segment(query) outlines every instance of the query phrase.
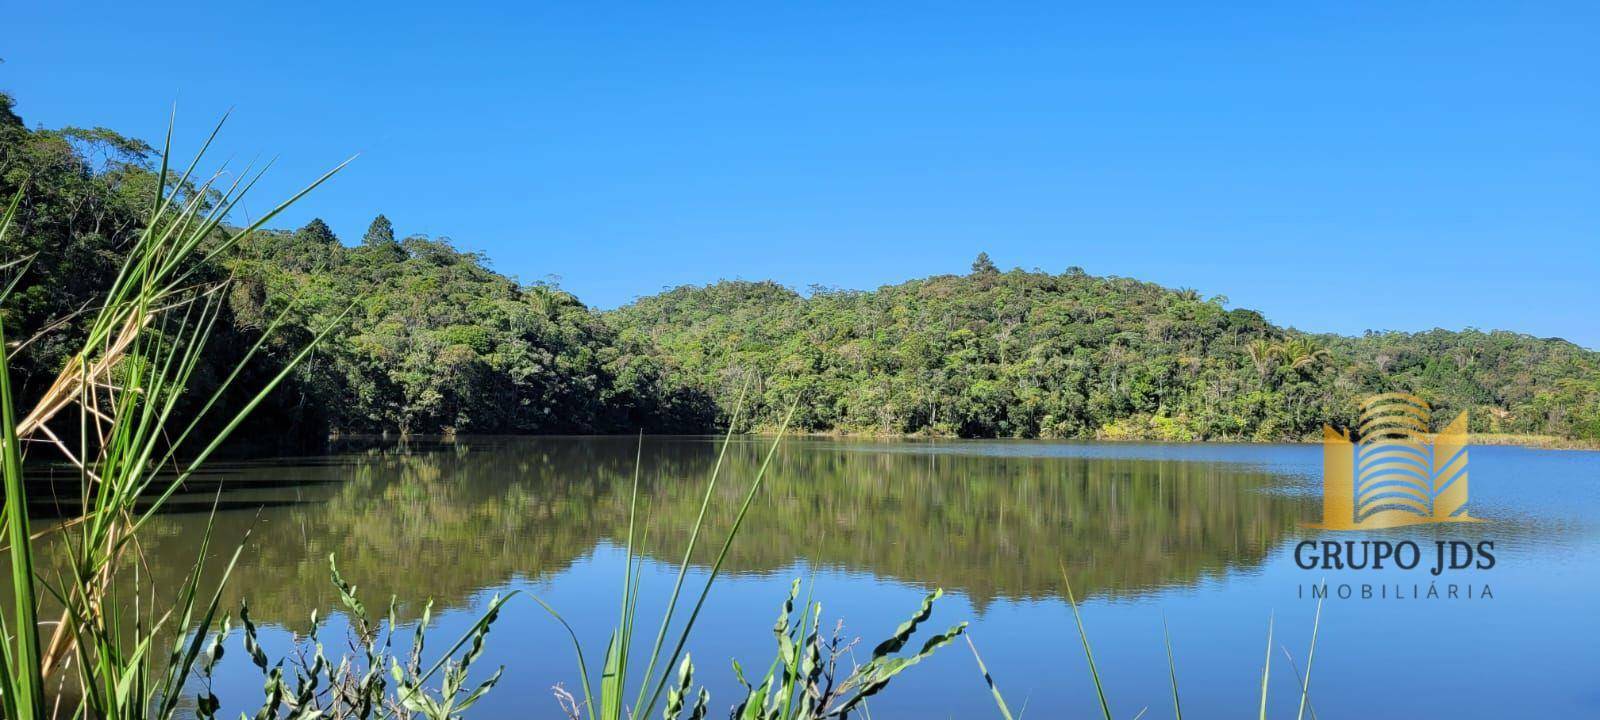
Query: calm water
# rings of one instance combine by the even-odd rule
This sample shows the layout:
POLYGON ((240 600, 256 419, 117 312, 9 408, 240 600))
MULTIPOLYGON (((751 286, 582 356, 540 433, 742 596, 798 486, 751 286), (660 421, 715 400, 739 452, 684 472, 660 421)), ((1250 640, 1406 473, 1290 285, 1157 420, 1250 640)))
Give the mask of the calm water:
MULTIPOLYGON (((792 578, 813 580, 827 621, 839 619, 870 648, 912 611, 927 588, 946 589, 931 626, 965 621, 1014 711, 1026 702, 1030 717, 1089 716, 1099 712, 1059 576, 1064 563, 1072 579, 1117 717, 1171 715, 1161 620, 1171 627, 1185 709, 1193 717, 1238 717, 1255 709, 1269 617, 1275 619, 1271 714, 1293 718, 1299 689, 1284 650, 1303 668, 1315 604, 1304 594, 1312 582, 1428 589, 1428 571, 1302 571, 1293 560, 1295 543, 1316 536, 1300 524, 1316 520, 1320 453, 1314 446, 1201 446, 1010 442, 867 442, 795 439, 780 448, 769 484, 756 501, 690 646, 720 717, 736 696, 729 659, 763 668, 774 654, 770 626, 792 578)), ((566 615, 597 659, 614 618, 636 442, 632 438, 479 438, 355 451, 323 457, 218 467, 230 486, 218 536, 224 546, 256 527, 229 594, 234 607, 242 595, 276 644, 305 626, 310 609, 335 610, 324 558, 332 552, 371 608, 398 594, 407 618, 431 595, 443 609, 440 633, 458 633, 492 595, 515 589, 539 595, 566 615)), ((1325 606, 1310 695, 1319 717, 1600 717, 1600 555, 1600 453, 1473 448, 1471 512, 1492 522, 1471 526, 1337 535, 1337 539, 1493 540, 1497 566, 1449 573, 1439 582, 1491 587, 1493 599, 1331 599, 1325 606)), ((650 438, 644 443, 641 503, 649 517, 642 609, 661 606, 717 450, 709 438, 650 438)), ((570 646, 556 622, 519 597, 496 624, 483 667, 506 664, 506 678, 475 711, 479 717, 560 717, 550 686, 578 687, 570 646)), ((965 644, 956 644, 899 679, 871 707, 875 718, 994 717, 993 706, 965 644)), ((194 557, 205 518, 198 514, 164 515, 145 547, 154 567, 180 573, 194 557)), ((717 546, 763 450, 761 439, 735 440, 703 546, 717 546)), ((230 654, 219 690, 226 714, 255 709, 230 698, 259 698, 259 677, 238 652, 230 654)))

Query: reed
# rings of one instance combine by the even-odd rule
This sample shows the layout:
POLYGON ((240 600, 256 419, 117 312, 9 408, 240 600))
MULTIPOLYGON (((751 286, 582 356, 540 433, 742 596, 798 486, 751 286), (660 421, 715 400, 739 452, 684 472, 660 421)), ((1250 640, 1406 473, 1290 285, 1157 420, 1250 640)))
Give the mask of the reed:
POLYGON ((1098 669, 1094 659, 1092 649, 1084 625, 1081 614, 1077 605, 1064 566, 1061 571, 1065 592, 1074 617, 1098 701, 1105 720, 1112 720, 1113 716, 1105 694, 1098 669))
MULTIPOLYGON (((205 638, 218 613, 219 594, 201 592, 203 583, 225 584, 233 564, 218 578, 201 578, 199 559, 174 599, 164 602, 126 566, 139 562, 139 531, 230 436, 264 397, 290 374, 333 325, 326 328, 240 406, 224 412, 217 401, 237 383, 237 367, 195 411, 179 418, 222 306, 226 282, 201 282, 195 273, 344 167, 339 165, 242 230, 222 224, 265 170, 241 175, 225 188, 220 174, 198 181, 194 172, 223 125, 219 122, 194 158, 180 174, 170 165, 171 123, 149 214, 112 283, 81 323, 83 341, 31 409, 21 413, 11 381, 4 315, 0 316, 0 466, 4 484, 4 531, 10 563, 9 605, 14 609, 10 622, 0 621, 0 711, 8 718, 80 717, 119 718, 172 717, 184 686, 207 646, 205 638), (35 534, 22 470, 31 448, 48 448, 80 473, 80 515, 35 534), (35 542, 52 533, 64 556, 53 578, 41 574, 35 542), (62 610, 48 618, 42 609, 47 599, 62 610), (179 638, 165 652, 157 645, 168 635, 179 638)), ((0 217, 0 238, 13 230, 16 209, 27 191, 25 183, 0 217)), ((0 296, 2 302, 28 267, 25 257, 5 263, 16 274, 0 296)), ((261 347, 259 342, 239 364, 249 363, 261 347)))
POLYGON ((667 706, 681 710, 693 669, 684 648, 748 511, 767 474, 794 411, 791 407, 748 487, 733 522, 683 622, 674 635, 669 632, 678 613, 688 572, 721 476, 727 453, 745 406, 745 391, 741 391, 705 490, 696 520, 691 529, 667 603, 661 610, 656 636, 646 655, 633 655, 633 641, 639 617, 639 586, 643 563, 634 542, 638 518, 638 479, 642 458, 637 456, 619 597, 618 620, 608 639, 597 692, 592 683, 581 640, 555 608, 536 596, 535 601, 560 623, 570 637, 576 655, 582 698, 563 702, 570 717, 609 720, 653 716, 674 676, 679 682, 667 696, 667 706), (642 666, 635 689, 630 690, 629 679, 642 666), (665 652, 669 636, 674 637, 670 651, 665 652))
POLYGON ((965 638, 971 650, 979 670, 996 704, 1001 717, 1005 720, 1014 720, 1013 715, 1006 702, 1003 695, 982 659, 971 636, 969 635, 965 638))
MULTIPOLYGON (((1063 566, 1062 575, 1068 605, 1072 611, 1102 715, 1109 720, 1113 718, 1080 611, 1063 566)), ((1324 598, 1318 598, 1307 655, 1306 672, 1301 676, 1296 668, 1296 681, 1300 690, 1297 720, 1303 720, 1309 711, 1312 718, 1316 718, 1316 711, 1310 700, 1310 674, 1315 653, 1323 602, 1324 598)), ((1162 629, 1168 667, 1172 706, 1175 720, 1183 720, 1182 702, 1172 643, 1166 620, 1163 615, 1162 629)), ((1261 672, 1257 716, 1264 720, 1267 716, 1275 619, 1269 618, 1265 657, 1261 672)), ((979 671, 996 704, 1000 716, 1006 720, 1011 720, 1012 714, 994 679, 969 636, 968 641, 979 671)), ((1287 649, 1280 647, 1293 666, 1293 660, 1287 649)), ((1135 717, 1144 717, 1148 706, 1135 717)))

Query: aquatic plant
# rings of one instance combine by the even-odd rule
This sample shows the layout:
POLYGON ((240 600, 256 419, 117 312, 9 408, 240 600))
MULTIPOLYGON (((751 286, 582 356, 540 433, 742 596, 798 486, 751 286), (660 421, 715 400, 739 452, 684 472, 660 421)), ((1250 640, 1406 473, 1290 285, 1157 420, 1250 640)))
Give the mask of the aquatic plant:
MULTIPOLYGON (((773 629, 779 652, 758 684, 747 681, 737 660, 733 668, 747 695, 732 710, 734 720, 821 720, 825 718, 847 718, 858 708, 865 710, 867 700, 887 687, 891 680, 963 634, 968 624, 964 621, 928 638, 917 652, 903 656, 898 655, 922 624, 930 618, 935 601, 944 594, 939 588, 926 595, 914 615, 897 627, 892 636, 875 646, 867 663, 853 664, 847 673, 841 667, 840 660, 855 644, 841 636, 842 625, 837 625, 826 640, 820 628, 822 605, 808 598, 796 617, 793 608, 802 583, 794 580, 773 629)), ((667 720, 675 720, 675 715, 666 715, 667 720)))
MULTIPOLYGON (((182 688, 207 647, 206 636, 218 612, 219 596, 202 593, 201 563, 209 549, 205 542, 191 572, 171 602, 161 602, 137 571, 140 530, 231 435, 244 419, 308 354, 333 325, 323 328, 271 378, 228 412, 219 403, 282 320, 281 314, 242 359, 191 412, 197 370, 221 311, 227 280, 211 281, 200 272, 209 259, 224 253, 343 167, 342 163, 244 229, 232 229, 222 224, 261 174, 246 172, 223 188, 220 173, 202 181, 193 174, 222 126, 220 122, 186 169, 175 175, 170 165, 171 127, 146 220, 99 302, 51 327, 81 332, 82 342, 29 411, 20 414, 11 377, 13 347, 6 342, 4 315, 0 315, 0 457, 5 489, 4 532, 10 556, 9 622, 0 621, 0 712, 10 719, 60 715, 111 718, 171 717, 177 710, 182 688), (27 442, 54 450, 79 473, 79 514, 38 534, 32 532, 28 490, 22 474, 27 442), (47 533, 58 534, 65 558, 52 579, 40 572, 34 542, 47 533), (60 606, 59 615, 46 616, 42 599, 60 606), (157 644, 167 635, 178 638, 166 653, 157 644), (75 437, 61 427, 75 424, 75 437)), ((0 241, 9 232, 28 187, 23 184, 0 219, 0 241)), ((15 275, 0 298, 3 303, 32 258, 16 258, 5 264, 15 275)), ((225 584, 233 561, 221 577, 209 579, 225 584)))
MULTIPOLYGON (((1111 720, 1114 716, 1104 690, 1098 666, 1094 658, 1092 647, 1064 566, 1061 571, 1064 591, 1075 622, 1100 710, 1105 720, 1111 720)), ((1285 647, 1279 647, 1294 670, 1300 690, 1296 720, 1304 720, 1308 712, 1313 719, 1317 715, 1310 701, 1310 674, 1315 655, 1323 598, 1318 597, 1304 675, 1294 665, 1292 656, 1285 647)), ((1182 704, 1175 659, 1165 617, 1162 618, 1163 637, 1168 665, 1172 704, 1175 720, 1182 720, 1182 704)), ((1268 697, 1275 621, 1269 617, 1265 656, 1261 674, 1258 718, 1267 719, 1268 697)), ((968 642, 981 675, 995 702, 999 715, 1007 720, 1014 720, 1010 709, 972 640, 969 636, 968 642)), ((1143 717, 1149 709, 1147 705, 1135 717, 1143 717)))
POLYGON ((684 658, 678 674, 679 683, 676 698, 669 696, 667 705, 681 708, 693 668, 684 649, 705 602, 783 438, 788 422, 781 425, 751 483, 693 604, 668 654, 662 654, 674 617, 678 611, 681 594, 743 406, 741 394, 714 465, 686 545, 668 601, 661 611, 659 628, 647 655, 636 657, 631 653, 638 613, 639 584, 643 566, 635 537, 638 521, 639 477, 642 460, 642 439, 636 457, 630 500, 618 618, 607 643, 598 692, 591 682, 581 640, 556 610, 536 595, 534 599, 567 630, 574 647, 583 697, 581 703, 574 697, 558 695, 570 717, 597 720, 618 720, 653 715, 673 676, 671 669, 684 658), (640 663, 644 669, 631 705, 628 700, 628 678, 640 663))
MULTIPOLYGON (((423 661, 432 622, 432 600, 428 601, 412 633, 409 648, 396 649, 395 636, 402 626, 396 619, 397 597, 390 598, 386 620, 372 617, 357 594, 357 587, 345 580, 330 554, 330 574, 349 621, 348 653, 328 657, 320 637, 323 619, 313 610, 308 635, 297 638, 286 655, 274 662, 267 656, 246 603, 239 607, 243 650, 262 676, 263 699, 255 713, 241 715, 260 719, 309 720, 328 718, 355 720, 420 717, 429 720, 456 719, 482 699, 499 681, 503 667, 473 684, 468 677, 484 650, 486 639, 502 608, 516 593, 493 597, 478 620, 430 664, 423 661)), ((223 701, 212 692, 213 673, 233 626, 225 616, 218 631, 210 637, 196 672, 204 689, 196 696, 195 715, 203 720, 216 717, 223 701)))

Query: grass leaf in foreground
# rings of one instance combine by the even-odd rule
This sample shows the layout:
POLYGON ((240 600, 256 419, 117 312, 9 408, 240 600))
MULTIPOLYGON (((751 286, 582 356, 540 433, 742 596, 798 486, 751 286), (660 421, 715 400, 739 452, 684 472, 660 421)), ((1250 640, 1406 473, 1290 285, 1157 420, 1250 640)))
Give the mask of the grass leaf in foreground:
POLYGON ((1265 720, 1267 715, 1268 685, 1270 673, 1272 643, 1274 619, 1269 616, 1269 627, 1266 648, 1266 653, 1262 673, 1260 691, 1260 701, 1259 716, 1260 720, 1265 720))
POLYGON ((1112 714, 1102 684, 1080 613, 1075 600, 1066 571, 1063 565, 1061 572, 1068 600, 1074 616, 1102 712, 1105 720, 1112 720, 1112 714))
POLYGON ((1175 715, 1176 720, 1182 720, 1180 697, 1178 682, 1176 675, 1175 663, 1170 636, 1170 632, 1164 614, 1162 620, 1165 646, 1169 667, 1169 676, 1175 715))
POLYGON ((1014 720, 1013 716, 1008 707, 1001 693, 983 661, 969 634, 965 639, 970 648, 984 680, 996 703, 1001 716, 1006 720, 1014 720))

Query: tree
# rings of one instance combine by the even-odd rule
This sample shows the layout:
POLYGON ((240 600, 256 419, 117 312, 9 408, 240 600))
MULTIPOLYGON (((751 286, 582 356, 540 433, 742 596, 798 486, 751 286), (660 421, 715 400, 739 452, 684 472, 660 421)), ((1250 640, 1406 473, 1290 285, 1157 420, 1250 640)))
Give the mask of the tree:
POLYGON ((22 127, 23 123, 21 117, 14 112, 15 100, 8 94, 0 91, 0 126, 9 126, 22 127))
POLYGON ((1289 341, 1282 345, 1279 351, 1280 356, 1284 358, 1292 370, 1300 370, 1313 371, 1322 364, 1331 362, 1333 355, 1314 339, 1307 337, 1300 337, 1289 341))
POLYGON ((329 226, 320 218, 315 218, 296 233, 302 240, 312 243, 326 245, 338 245, 338 239, 329 226))
POLYGON ((986 252, 980 252, 972 263, 971 268, 972 273, 981 275, 994 274, 998 273, 998 269, 990 259, 986 252))
POLYGON ((362 245, 354 250, 352 254, 358 262, 367 266, 384 266, 404 262, 409 256, 409 252, 401 243, 396 241, 392 224, 385 215, 380 214, 375 217, 363 237, 362 245))
POLYGON ((370 246, 375 245, 387 245, 395 243, 395 235, 392 224, 386 216, 380 213, 372 221, 363 238, 363 243, 370 246))
POLYGON ((1270 378, 1272 371, 1275 367, 1275 362, 1280 354, 1279 348, 1270 341, 1264 338, 1259 338, 1246 345, 1247 352, 1263 383, 1270 378))
POLYGON ((703 390, 724 414, 735 405, 742 370, 753 370, 763 383, 745 407, 753 427, 776 427, 796 397, 803 403, 794 425, 809 431, 952 434, 976 437, 1011 436, 1285 440, 1311 437, 1323 423, 1351 424, 1361 397, 1401 387, 1424 395, 1440 410, 1473 408, 1474 422, 1495 422, 1499 432, 1523 431, 1583 437, 1600 436, 1600 395, 1593 382, 1560 384, 1559 378, 1600 377, 1600 355, 1567 343, 1507 333, 1446 332, 1349 338, 1306 334, 1273 326, 1253 310, 1226 310, 1191 293, 1125 278, 1091 276, 1074 267, 1063 273, 981 271, 982 258, 971 274, 938 276, 865 291, 814 291, 807 297, 772 283, 729 282, 670 290, 605 314, 608 322, 651 352, 674 384, 703 390), (1394 358, 1383 370, 1376 357, 1394 358))

